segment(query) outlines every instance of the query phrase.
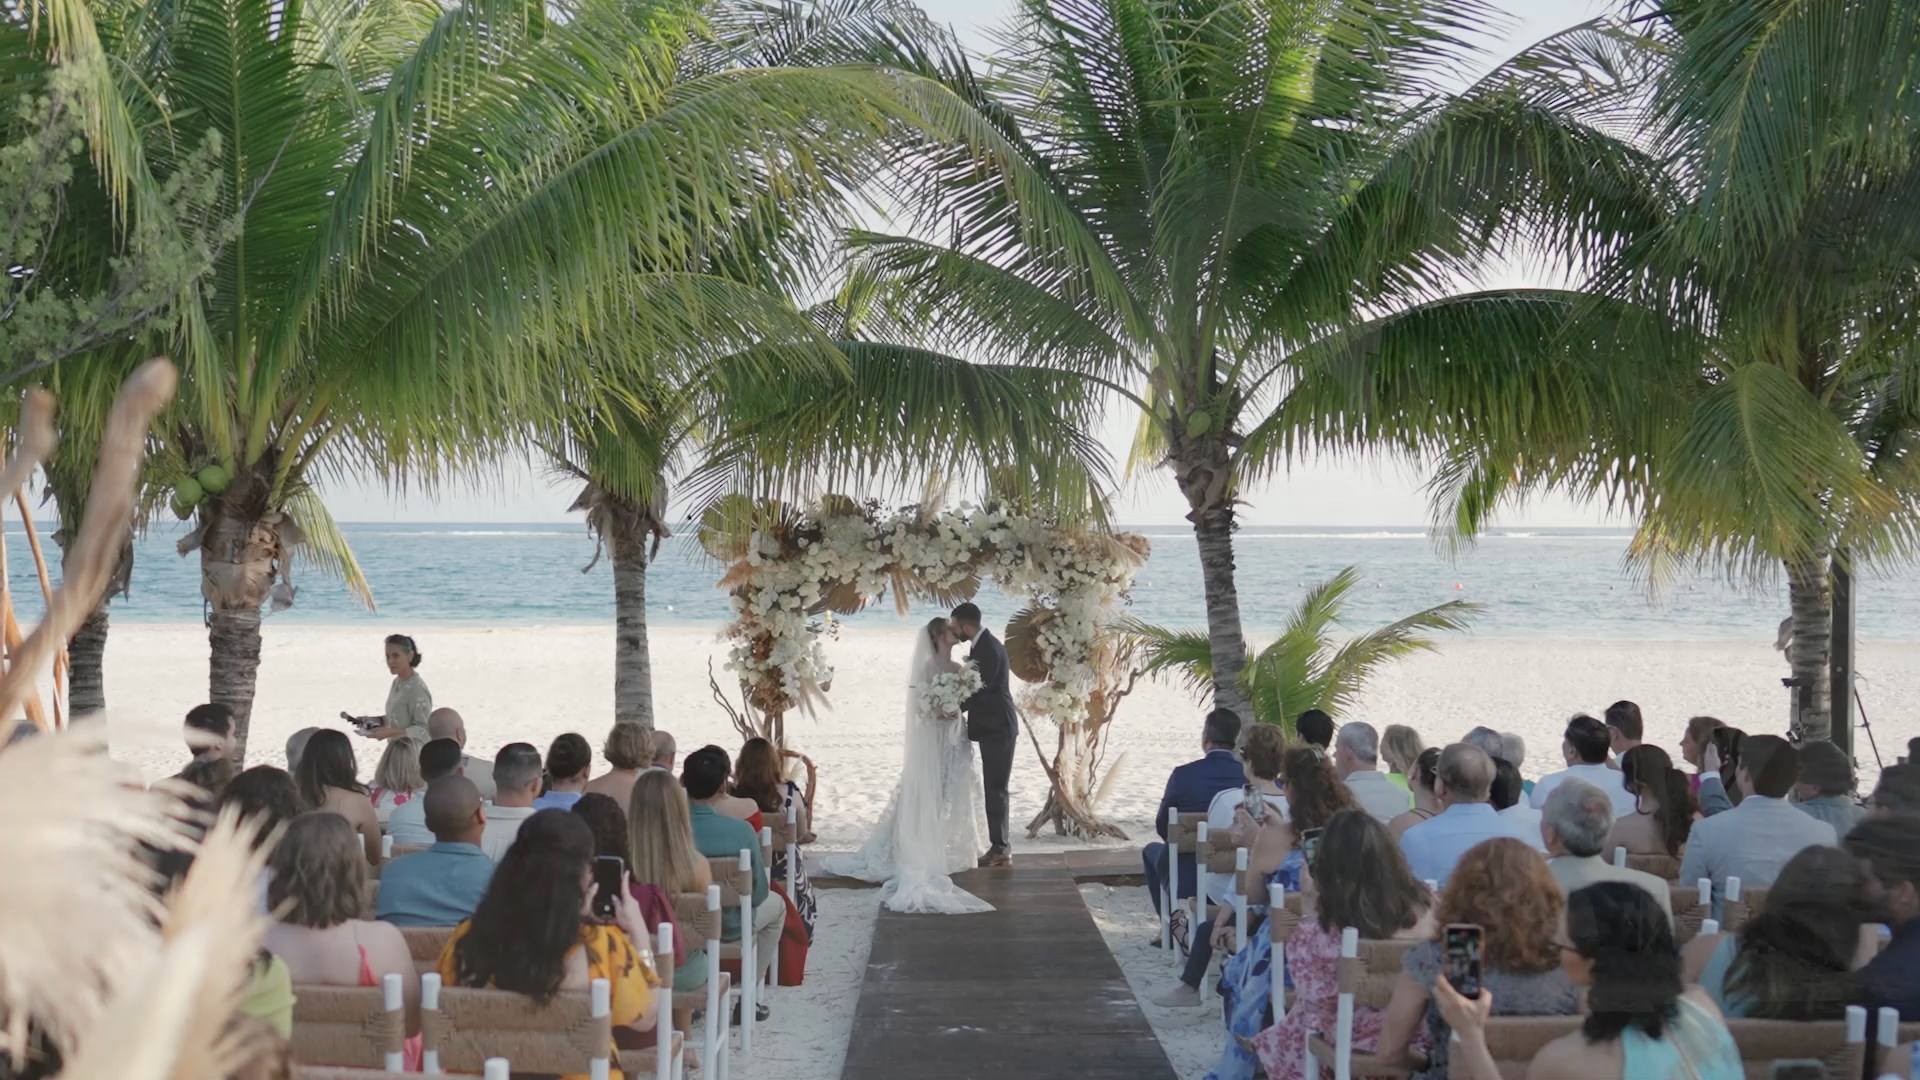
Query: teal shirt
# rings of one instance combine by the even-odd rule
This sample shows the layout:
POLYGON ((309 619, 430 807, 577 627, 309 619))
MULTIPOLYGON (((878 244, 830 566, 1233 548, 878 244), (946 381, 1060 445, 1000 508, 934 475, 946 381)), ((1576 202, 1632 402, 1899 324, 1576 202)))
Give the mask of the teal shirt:
POLYGON ((1643 1080, 1744 1080, 1746 1073, 1739 1050, 1725 1024, 1700 1005, 1684 997, 1677 1002, 1675 1016, 1661 1040, 1652 1039, 1635 1027, 1621 1032, 1622 1076, 1643 1080))
POLYGON ((486 892, 496 863, 479 847, 471 844, 438 842, 424 851, 401 856, 388 863, 382 871, 376 909, 377 918, 400 927, 454 926, 471 916, 486 892))
MULTIPOLYGON (((758 836, 747 822, 721 815, 710 806, 695 802, 690 807, 695 848, 703 855, 711 858, 735 861, 743 848, 751 851, 754 906, 758 907, 769 895, 768 871, 763 859, 758 836)), ((741 918, 736 906, 729 906, 723 914, 722 939, 730 942, 739 940, 741 935, 741 918)))

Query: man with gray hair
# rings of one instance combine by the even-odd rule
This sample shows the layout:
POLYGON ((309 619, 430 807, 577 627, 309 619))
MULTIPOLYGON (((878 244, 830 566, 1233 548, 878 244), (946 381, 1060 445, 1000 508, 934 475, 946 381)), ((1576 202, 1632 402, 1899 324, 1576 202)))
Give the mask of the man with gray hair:
POLYGON ((1370 724, 1356 721, 1342 724, 1334 741, 1333 759, 1336 771, 1363 809, 1383 823, 1411 809, 1410 793, 1386 778, 1378 769, 1378 734, 1370 724))
POLYGON ((1649 873, 1613 865, 1604 856, 1603 848, 1615 821, 1610 795, 1585 780, 1569 779, 1554 788, 1543 805, 1540 833, 1549 855, 1548 867, 1565 895, 1600 882, 1624 882, 1638 886, 1652 895, 1671 920, 1669 885, 1664 879, 1649 873))
POLYGON ((655 729, 653 736, 653 758, 650 766, 669 772, 674 772, 677 756, 677 746, 673 736, 666 731, 655 729))
POLYGON ((1444 804, 1443 812, 1406 830, 1399 844, 1415 877, 1443 884, 1466 851, 1487 840, 1503 837, 1517 839, 1538 850, 1543 850, 1539 833, 1498 814, 1489 801, 1495 771, 1492 758, 1478 747, 1462 743, 1445 747, 1438 761, 1435 791, 1444 804))
POLYGON ((1503 737, 1495 730, 1485 726, 1476 726, 1466 734, 1462 741, 1466 744, 1478 747, 1491 758, 1499 759, 1506 758, 1506 754, 1503 737))

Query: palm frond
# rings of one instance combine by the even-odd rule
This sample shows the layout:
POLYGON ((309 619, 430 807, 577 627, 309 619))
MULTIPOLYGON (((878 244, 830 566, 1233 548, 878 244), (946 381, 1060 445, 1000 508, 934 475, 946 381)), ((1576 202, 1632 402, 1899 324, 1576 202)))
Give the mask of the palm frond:
POLYGON ((345 584, 350 595, 369 610, 376 608, 373 593, 347 541, 318 492, 310 487, 302 486, 291 492, 286 500, 287 514, 303 535, 305 542, 296 547, 295 556, 300 562, 318 569, 345 584))

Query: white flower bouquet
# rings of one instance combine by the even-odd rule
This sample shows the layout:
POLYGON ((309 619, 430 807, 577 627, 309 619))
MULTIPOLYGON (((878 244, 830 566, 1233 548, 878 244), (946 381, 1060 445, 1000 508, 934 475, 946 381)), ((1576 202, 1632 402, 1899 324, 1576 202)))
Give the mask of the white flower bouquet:
POLYGON ((959 716, 966 700, 982 688, 982 678, 978 669, 973 663, 966 663, 959 671, 937 673, 922 690, 922 702, 932 716, 952 719, 959 716))

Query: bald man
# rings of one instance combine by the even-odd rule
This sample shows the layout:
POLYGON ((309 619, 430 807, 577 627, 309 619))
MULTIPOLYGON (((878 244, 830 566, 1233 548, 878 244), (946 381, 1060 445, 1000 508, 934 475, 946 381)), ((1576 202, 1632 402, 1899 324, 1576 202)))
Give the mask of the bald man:
POLYGON ((1500 816, 1491 804, 1490 794, 1495 772, 1493 760, 1482 748, 1465 742, 1445 747, 1439 758, 1435 788, 1445 807, 1441 813, 1410 828, 1401 837, 1400 846, 1415 877, 1444 884, 1465 851, 1486 840, 1502 837, 1515 838, 1544 853, 1545 849, 1538 827, 1513 818, 1500 816))
POLYGON ((377 918, 401 927, 452 926, 471 916, 487 889, 495 863, 479 845, 487 824, 486 808, 474 783, 466 777, 453 774, 431 782, 424 797, 426 823, 437 839, 429 849, 397 858, 383 868, 377 904, 377 918))
POLYGON ((496 798, 496 791, 491 773, 493 762, 489 759, 479 759, 464 753, 467 742, 467 736, 463 718, 459 712, 451 708, 437 708, 430 714, 428 722, 428 739, 451 738, 462 747, 461 769, 464 775, 474 783, 483 800, 490 802, 496 798))

